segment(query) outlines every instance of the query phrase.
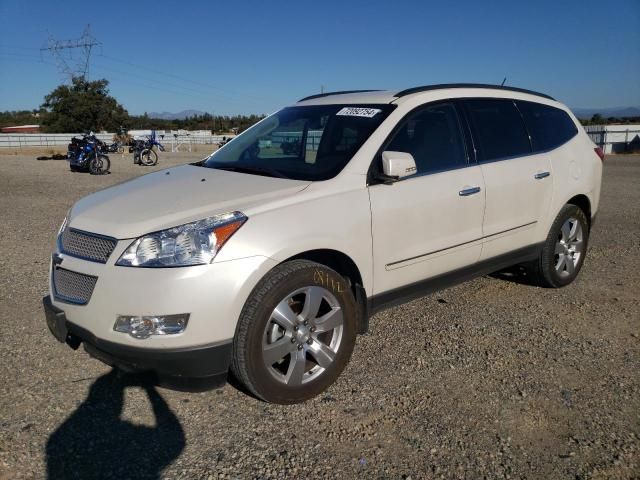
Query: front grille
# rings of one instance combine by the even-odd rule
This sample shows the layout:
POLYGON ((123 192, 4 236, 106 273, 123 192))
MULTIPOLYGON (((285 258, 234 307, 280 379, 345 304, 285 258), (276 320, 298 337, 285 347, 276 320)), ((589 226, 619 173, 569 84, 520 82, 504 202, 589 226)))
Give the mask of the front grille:
POLYGON ((55 298, 61 301, 71 303, 83 305, 88 303, 92 295, 98 277, 75 272, 61 268, 53 267, 53 286, 55 298))
POLYGON ((73 229, 66 227, 62 233, 59 240, 61 252, 76 257, 100 263, 106 263, 109 257, 116 246, 117 240, 113 238, 98 235, 73 229))

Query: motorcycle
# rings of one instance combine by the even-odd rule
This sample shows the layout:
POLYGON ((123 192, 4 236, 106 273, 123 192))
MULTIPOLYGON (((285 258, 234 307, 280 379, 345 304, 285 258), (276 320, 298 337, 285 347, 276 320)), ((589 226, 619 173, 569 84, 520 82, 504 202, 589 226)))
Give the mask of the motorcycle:
POLYGON ((108 153, 124 153, 124 145, 119 142, 115 142, 111 144, 106 146, 106 149, 108 153))
POLYGON ((293 154, 297 154, 300 150, 300 140, 296 139, 292 139, 290 140, 286 140, 281 143, 281 147, 283 154, 288 155, 293 154))
POLYGON ((130 152, 134 153, 134 164, 137 164, 145 166, 155 166, 158 162, 158 155, 154 148, 155 147, 164 152, 165 150, 164 146, 153 137, 150 137, 145 140, 134 140, 134 144, 130 148, 130 152))
POLYGON ((105 144, 98 139, 92 134, 86 134, 81 138, 73 137, 68 145, 67 157, 70 163, 70 171, 88 171, 94 175, 100 175, 109 173, 110 165, 109 157, 104 152, 105 144))

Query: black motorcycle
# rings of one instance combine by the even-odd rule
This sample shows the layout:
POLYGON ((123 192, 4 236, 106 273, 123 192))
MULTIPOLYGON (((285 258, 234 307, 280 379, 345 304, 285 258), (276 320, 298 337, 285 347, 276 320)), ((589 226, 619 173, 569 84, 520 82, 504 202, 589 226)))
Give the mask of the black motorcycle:
POLYGON ((88 171, 94 175, 100 175, 109 173, 110 165, 110 161, 108 156, 104 152, 106 145, 98 139, 93 134, 84 134, 81 138, 73 137, 68 145, 67 157, 70 163, 70 171, 88 171))

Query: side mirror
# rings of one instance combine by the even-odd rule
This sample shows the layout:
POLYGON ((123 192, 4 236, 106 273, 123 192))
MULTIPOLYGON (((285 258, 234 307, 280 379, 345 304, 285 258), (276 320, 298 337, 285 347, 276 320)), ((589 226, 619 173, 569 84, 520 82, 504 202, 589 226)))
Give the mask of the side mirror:
POLYGON ((397 180, 415 174, 417 171, 416 163, 413 157, 410 153, 393 151, 384 151, 382 154, 382 164, 384 176, 391 180, 397 180))

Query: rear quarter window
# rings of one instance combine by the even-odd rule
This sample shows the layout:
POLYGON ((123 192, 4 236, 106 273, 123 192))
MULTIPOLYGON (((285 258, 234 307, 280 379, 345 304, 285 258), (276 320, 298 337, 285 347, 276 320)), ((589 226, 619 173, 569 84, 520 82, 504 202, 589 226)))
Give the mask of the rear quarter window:
POLYGON ((569 141, 578 133, 578 129, 572 120, 566 112, 560 109, 546 105, 539 104, 534 102, 517 101, 517 105, 524 119, 531 137, 533 149, 536 152, 550 150, 558 147, 569 141))

